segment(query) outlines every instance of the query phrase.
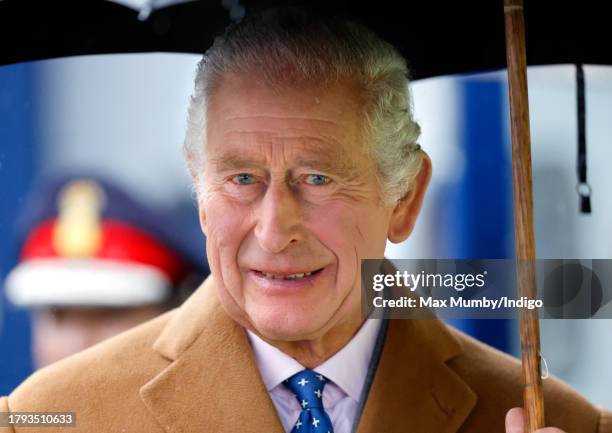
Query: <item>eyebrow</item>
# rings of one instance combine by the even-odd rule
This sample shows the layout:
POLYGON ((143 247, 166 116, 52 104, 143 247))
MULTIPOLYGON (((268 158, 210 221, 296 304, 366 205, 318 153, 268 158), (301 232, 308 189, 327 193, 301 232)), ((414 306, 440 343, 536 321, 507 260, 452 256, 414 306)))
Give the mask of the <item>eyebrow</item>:
MULTIPOLYGON (((348 180, 355 178, 358 174, 358 169, 354 161, 346 155, 338 151, 338 155, 334 155, 326 158, 312 157, 299 157, 292 165, 296 167, 309 167, 330 174, 336 175, 343 179, 348 180)), ((239 170, 256 167, 261 167, 265 165, 262 160, 258 159, 234 155, 225 155, 227 156, 213 157, 209 160, 220 172, 235 170, 239 170)))
POLYGON ((311 167, 326 173, 334 174, 343 179, 349 180, 355 178, 358 174, 358 169, 354 161, 347 155, 341 154, 334 155, 330 158, 298 158, 295 164, 296 166, 311 167))

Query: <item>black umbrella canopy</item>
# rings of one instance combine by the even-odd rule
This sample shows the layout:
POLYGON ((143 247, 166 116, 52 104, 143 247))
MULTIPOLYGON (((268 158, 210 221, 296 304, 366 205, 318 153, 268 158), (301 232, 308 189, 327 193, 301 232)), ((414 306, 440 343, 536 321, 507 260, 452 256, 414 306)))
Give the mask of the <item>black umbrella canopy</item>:
MULTIPOLYGON (((288 0, 205 0, 188 2, 153 10, 146 19, 139 19, 138 11, 107 1, 70 2, 58 1, 0 0, 0 64, 5 64, 58 57, 101 53, 164 52, 203 53, 230 22, 244 12, 249 14, 269 7, 305 3, 288 0)), ((414 79, 434 76, 505 68, 503 0, 457 2, 447 1, 390 1, 313 0, 306 4, 325 13, 345 15, 363 22, 398 47, 410 62, 414 79)), ((612 64, 612 50, 608 48, 612 37, 612 27, 606 22, 609 15, 604 2, 583 1, 571 9, 558 2, 531 0, 525 6, 528 63, 532 65, 573 63, 594 64, 612 64)))

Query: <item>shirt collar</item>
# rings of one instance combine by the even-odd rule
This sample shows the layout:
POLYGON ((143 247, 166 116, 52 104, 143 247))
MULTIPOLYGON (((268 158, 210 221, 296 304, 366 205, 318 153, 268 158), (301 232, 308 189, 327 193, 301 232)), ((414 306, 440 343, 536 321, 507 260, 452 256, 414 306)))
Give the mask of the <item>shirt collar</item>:
MULTIPOLYGON (((359 402, 363 386, 365 382, 374 347, 381 324, 381 319, 367 319, 352 339, 339 351, 319 366, 314 369, 338 386, 355 401, 359 402)), ((253 350, 256 362, 266 388, 269 392, 289 377, 306 368, 297 361, 248 330, 247 334, 253 350)))
POLYGON ((297 361, 283 352, 263 340, 258 336, 249 330, 246 331, 254 353, 256 363, 261 375, 267 390, 270 391, 289 377, 297 373, 305 368, 297 361))

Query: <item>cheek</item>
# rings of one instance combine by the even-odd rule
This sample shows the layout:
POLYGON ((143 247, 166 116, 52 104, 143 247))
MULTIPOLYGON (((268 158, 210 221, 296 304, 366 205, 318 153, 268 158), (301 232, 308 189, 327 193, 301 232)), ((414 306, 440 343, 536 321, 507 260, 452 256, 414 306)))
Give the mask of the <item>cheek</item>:
POLYGON ((362 258, 380 259, 384 257, 384 253, 388 237, 389 225, 391 212, 380 208, 376 208, 365 214, 357 223, 360 231, 364 240, 364 248, 362 254, 362 258))
POLYGON ((389 217, 387 212, 383 209, 363 206, 351 206, 344 203, 335 203, 323 209, 308 211, 307 221, 309 228, 321 242, 335 254, 341 265, 354 264, 360 267, 360 259, 369 258, 382 258, 387 237, 388 221, 389 217))
POLYGON ((206 248, 208 259, 213 275, 232 286, 236 286, 238 275, 237 257, 240 247, 249 231, 250 212, 246 206, 236 205, 221 195, 216 195, 209 198, 206 202, 204 209, 206 213, 206 248))
POLYGON ((206 228, 207 242, 212 243, 213 251, 217 253, 219 248, 224 249, 237 249, 239 240, 243 237, 245 229, 245 224, 248 219, 249 212, 242 206, 237 205, 228 200, 222 195, 214 195, 209 198, 203 206, 206 214, 206 228))
POLYGON ((339 299, 343 299, 344 309, 352 310, 360 300, 361 260, 368 258, 382 258, 386 241, 386 223, 384 215, 374 209, 361 206, 346 206, 342 203, 328 204, 324 208, 314 212, 308 212, 307 221, 308 229, 336 258, 336 277, 335 285, 339 299), (350 300, 345 297, 352 293, 350 300))

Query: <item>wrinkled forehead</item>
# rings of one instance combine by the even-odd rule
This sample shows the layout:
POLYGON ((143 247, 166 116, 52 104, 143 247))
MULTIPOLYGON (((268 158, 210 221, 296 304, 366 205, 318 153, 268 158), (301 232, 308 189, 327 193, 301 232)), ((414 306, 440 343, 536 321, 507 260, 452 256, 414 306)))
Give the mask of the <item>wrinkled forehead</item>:
POLYGON ((210 114, 224 117, 239 116, 243 114, 251 114, 254 110, 260 114, 273 114, 277 113, 281 115, 292 112, 295 117, 306 116, 313 113, 323 119, 327 118, 331 120, 350 112, 362 114, 364 103, 363 86, 350 79, 329 82, 309 81, 292 81, 288 78, 286 82, 271 83, 260 78, 256 70, 251 73, 227 73, 219 80, 209 94, 207 101, 207 110, 210 114))
POLYGON ((282 92, 273 91, 266 85, 251 81, 242 76, 233 76, 227 78, 210 98, 207 113, 207 154, 209 161, 215 161, 222 157, 230 156, 238 152, 246 152, 245 146, 255 152, 262 152, 286 147, 301 153, 304 158, 346 159, 354 153, 363 153, 364 117, 359 94, 354 87, 347 83, 338 83, 333 86, 308 86, 303 88, 289 87, 282 92))

